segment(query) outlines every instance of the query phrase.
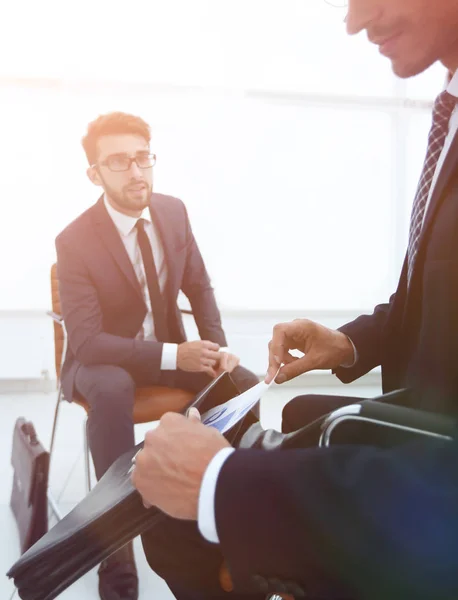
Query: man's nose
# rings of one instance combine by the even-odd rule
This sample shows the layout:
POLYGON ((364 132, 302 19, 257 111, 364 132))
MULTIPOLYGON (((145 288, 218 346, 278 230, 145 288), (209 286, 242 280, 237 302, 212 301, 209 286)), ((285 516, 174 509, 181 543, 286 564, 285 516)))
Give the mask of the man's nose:
POLYGON ((132 160, 131 163, 129 170, 130 176, 139 179, 137 178, 142 178, 142 171, 138 166, 135 160, 132 160))
POLYGON ((347 32, 350 35, 354 35, 368 28, 370 24, 378 20, 381 15, 382 11, 380 4, 380 0, 349 0, 347 14, 345 20, 347 32))

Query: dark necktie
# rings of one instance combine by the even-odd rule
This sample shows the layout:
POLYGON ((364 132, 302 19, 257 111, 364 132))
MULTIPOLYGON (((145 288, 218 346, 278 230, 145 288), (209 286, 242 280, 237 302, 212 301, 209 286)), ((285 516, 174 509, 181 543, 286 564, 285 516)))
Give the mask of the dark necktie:
POLYGON ((159 282, 153 254, 150 242, 144 228, 145 220, 141 218, 136 222, 137 234, 137 241, 140 249, 145 272, 150 299, 153 317, 155 336, 158 341, 168 341, 168 332, 165 301, 160 290, 159 282))
POLYGON ((408 249, 408 282, 410 283, 411 278, 419 245, 419 241, 431 185, 433 180, 439 157, 443 149, 448 130, 449 121, 454 108, 457 102, 457 98, 444 90, 437 98, 434 105, 433 114, 433 122, 429 135, 427 152, 422 173, 416 194, 411 215, 408 249))

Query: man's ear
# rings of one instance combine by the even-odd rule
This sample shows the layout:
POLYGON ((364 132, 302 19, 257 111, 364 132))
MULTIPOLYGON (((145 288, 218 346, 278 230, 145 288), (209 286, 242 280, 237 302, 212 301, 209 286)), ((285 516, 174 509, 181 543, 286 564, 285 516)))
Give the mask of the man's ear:
POLYGON ((96 167, 92 166, 88 168, 86 172, 88 177, 93 184, 99 186, 103 185, 102 184, 99 174, 96 167))

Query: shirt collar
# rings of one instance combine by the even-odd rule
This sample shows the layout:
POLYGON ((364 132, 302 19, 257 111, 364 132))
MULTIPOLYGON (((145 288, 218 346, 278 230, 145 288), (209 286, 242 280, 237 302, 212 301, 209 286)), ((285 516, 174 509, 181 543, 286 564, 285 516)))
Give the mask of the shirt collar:
MULTIPOLYGON (((124 236, 128 236, 131 232, 139 219, 138 218, 123 214, 111 206, 107 199, 106 194, 104 194, 103 200, 106 209, 108 213, 115 225, 119 232, 124 236)), ((151 223, 151 219, 148 207, 143 210, 141 217, 142 218, 151 223)))
POLYGON ((457 70, 452 77, 449 82, 447 86, 447 91, 452 95, 458 98, 458 70, 457 70))

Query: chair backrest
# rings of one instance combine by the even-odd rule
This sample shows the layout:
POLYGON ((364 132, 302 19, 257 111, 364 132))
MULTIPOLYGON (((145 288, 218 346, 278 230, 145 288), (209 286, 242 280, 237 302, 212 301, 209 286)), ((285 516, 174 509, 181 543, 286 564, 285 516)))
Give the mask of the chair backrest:
MULTIPOLYGON (((63 326, 63 322, 59 323, 54 317, 53 323, 54 331, 55 363, 56 375, 59 380, 60 377, 61 365, 65 341, 65 334, 63 326)), ((52 310, 55 316, 61 316, 61 306, 59 294, 57 271, 57 265, 53 264, 51 268, 50 279, 51 277, 51 290, 52 310)))

